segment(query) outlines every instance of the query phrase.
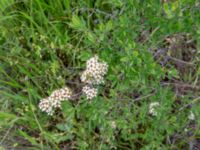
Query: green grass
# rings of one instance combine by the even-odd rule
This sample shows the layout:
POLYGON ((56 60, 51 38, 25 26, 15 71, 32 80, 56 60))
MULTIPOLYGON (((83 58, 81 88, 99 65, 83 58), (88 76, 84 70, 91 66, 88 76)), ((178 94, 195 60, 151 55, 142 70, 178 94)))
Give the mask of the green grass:
POLYGON ((131 0, 99 0, 95 1, 89 0, 70 1, 65 0, 0 0, 0 134, 0 149, 18 149, 62 149, 66 148, 83 150, 136 149, 148 150, 155 149, 161 150, 174 149, 187 149, 192 141, 199 138, 200 112, 199 100, 200 92, 200 52, 199 48, 200 42, 200 3, 196 0, 177 0, 166 2, 158 0, 147 1, 131 0), (108 63, 109 67, 105 84, 100 86, 99 95, 91 101, 82 96, 73 101, 62 102, 62 110, 57 110, 53 116, 49 116, 39 110, 38 106, 40 99, 49 96, 52 91, 67 85, 75 91, 81 91, 80 74, 85 68, 85 62, 95 54, 108 63), (157 101, 161 105, 157 108, 158 116, 149 115, 149 104, 157 101), (195 120, 189 120, 188 116, 192 110, 195 116, 195 120))

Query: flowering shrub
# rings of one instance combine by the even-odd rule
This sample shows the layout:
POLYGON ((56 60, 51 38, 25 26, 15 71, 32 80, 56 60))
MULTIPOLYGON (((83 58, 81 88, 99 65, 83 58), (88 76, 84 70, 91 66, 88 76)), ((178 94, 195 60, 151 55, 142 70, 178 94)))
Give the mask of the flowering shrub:
MULTIPOLYGON (((108 67, 107 63, 103 62, 98 62, 98 57, 97 55, 94 57, 90 58, 87 62, 86 70, 82 73, 81 77, 81 81, 87 84, 82 88, 82 92, 86 95, 87 99, 91 100, 92 99, 97 96, 98 91, 97 88, 92 87, 104 83, 104 75, 107 73, 108 67)), ((65 100, 69 100, 72 96, 72 91, 67 87, 61 89, 53 91, 51 95, 48 97, 41 100, 39 104, 39 108, 44 112, 45 112, 50 115, 54 114, 53 113, 53 109, 57 108, 61 108, 61 102, 65 100)))
POLYGON ((189 149, 197 141, 200 134, 199 128, 200 124, 199 86, 200 80, 200 56, 199 49, 200 37, 199 14, 200 3, 196 0, 151 1, 145 0, 100 0, 96 1, 88 0, 71 1, 67 0, 0 0, 0 130, 1 134, 0 149, 27 149, 62 150, 66 149, 89 150, 166 150, 171 149, 178 150, 189 149))

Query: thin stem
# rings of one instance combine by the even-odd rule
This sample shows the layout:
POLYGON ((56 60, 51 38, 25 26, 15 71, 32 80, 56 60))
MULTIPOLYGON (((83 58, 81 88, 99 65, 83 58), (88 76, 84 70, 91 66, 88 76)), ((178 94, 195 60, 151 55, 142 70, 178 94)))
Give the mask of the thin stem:
POLYGON ((196 97, 198 98, 193 99, 190 103, 185 105, 178 110, 181 111, 191 105, 199 101, 200 99, 200 97, 196 97))

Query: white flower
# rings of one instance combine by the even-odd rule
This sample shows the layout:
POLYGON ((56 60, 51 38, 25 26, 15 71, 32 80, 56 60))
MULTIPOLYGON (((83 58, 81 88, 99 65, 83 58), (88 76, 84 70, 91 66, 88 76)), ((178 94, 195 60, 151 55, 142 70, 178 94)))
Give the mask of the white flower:
POLYGON ((99 62, 99 59, 97 55, 96 55, 88 60, 87 59, 86 66, 86 70, 82 72, 81 76, 80 78, 83 83, 86 83, 86 86, 83 87, 82 92, 86 95, 87 99, 91 99, 97 96, 97 89, 92 86, 97 85, 104 83, 104 76, 107 72, 108 70, 108 66, 106 62, 99 62))
POLYGON ((154 116, 157 116, 158 112, 157 114, 156 107, 158 107, 160 105, 159 102, 152 102, 149 106, 149 113, 154 116))
POLYGON ((89 71, 86 70, 82 73, 81 77, 81 81, 88 84, 92 84, 94 81, 92 80, 94 80, 92 75, 89 71))
POLYGON ((116 129, 117 126, 115 121, 111 121, 111 127, 114 129, 116 129))
POLYGON ((71 91, 68 87, 64 87, 64 88, 53 91, 49 98, 50 102, 52 103, 52 107, 56 108, 60 108, 61 106, 61 101, 67 100, 71 98, 72 93, 71 91))
POLYGON ((48 99, 50 98, 45 98, 41 100, 39 104, 39 109, 40 107, 41 111, 45 112, 49 115, 52 115, 53 113, 52 104, 50 100, 48 99))
POLYGON ((92 99, 97 96, 97 91, 98 93, 97 89, 89 86, 84 86, 82 90, 82 92, 86 95, 87 99, 91 100, 92 99))
POLYGON ((41 100, 39 104, 39 108, 44 112, 45 112, 49 115, 52 115, 54 110, 54 109, 62 107, 61 106, 61 101, 67 100, 71 98, 72 93, 70 89, 68 87, 64 87, 64 88, 53 91, 51 95, 50 96, 46 98, 41 100))
POLYGON ((56 99, 60 101, 64 101, 65 100, 70 99, 70 98, 72 94, 71 90, 67 87, 64 87, 64 88, 53 91, 51 95, 49 96, 53 99, 56 99))
POLYGON ((81 81, 88 84, 95 85, 101 84, 104 83, 104 79, 103 76, 107 73, 108 67, 107 63, 105 62, 99 62, 98 60, 98 56, 95 56, 91 58, 86 62, 86 70, 82 73, 81 77, 81 81))
POLYGON ((96 55, 93 57, 88 60, 87 59, 86 65, 86 69, 94 68, 97 63, 98 65, 98 59, 99 59, 97 55, 96 55))
POLYGON ((195 120, 195 116, 193 112, 191 111, 190 110, 190 115, 188 117, 189 120, 195 120))

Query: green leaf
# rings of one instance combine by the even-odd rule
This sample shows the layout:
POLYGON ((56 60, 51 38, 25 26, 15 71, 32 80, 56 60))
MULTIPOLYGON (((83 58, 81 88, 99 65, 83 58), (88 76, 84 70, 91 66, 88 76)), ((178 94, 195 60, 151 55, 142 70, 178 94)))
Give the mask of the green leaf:
POLYGON ((133 54, 134 59, 135 58, 139 56, 139 52, 137 51, 133 51, 132 56, 133 54))
POLYGON ((79 18, 79 17, 75 15, 71 17, 73 18, 72 19, 70 23, 69 24, 71 27, 77 30, 81 31, 85 31, 87 28, 86 29, 86 24, 84 20, 82 19, 84 18, 79 18))
POLYGON ((5 119, 16 119, 18 117, 16 115, 4 112, 0 112, 0 120, 5 119))
POLYGON ((123 57, 119 60, 122 62, 128 62, 130 60, 129 57, 123 57))
POLYGON ((88 51, 82 51, 79 57, 81 61, 86 61, 90 58, 92 57, 92 53, 88 51))
POLYGON ((87 32, 87 37, 90 42, 94 44, 95 42, 96 44, 96 38, 94 34, 90 32, 87 32))
POLYGON ((39 145, 37 142, 36 138, 33 137, 28 135, 27 133, 21 130, 18 130, 19 135, 23 136, 26 140, 27 140, 33 145, 39 145))
POLYGON ((179 74, 177 70, 175 68, 173 69, 172 69, 168 71, 169 78, 176 77, 174 78, 179 78, 179 74))
POLYGON ((67 129, 67 128, 66 124, 62 123, 58 124, 56 126, 59 130, 64 131, 68 130, 67 129))

